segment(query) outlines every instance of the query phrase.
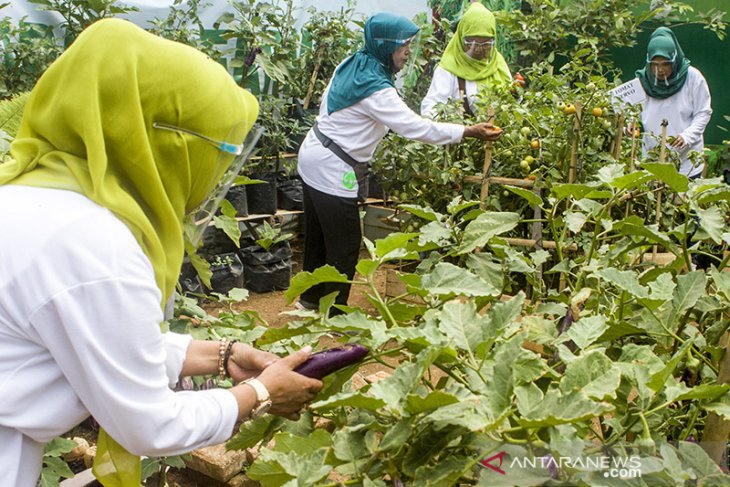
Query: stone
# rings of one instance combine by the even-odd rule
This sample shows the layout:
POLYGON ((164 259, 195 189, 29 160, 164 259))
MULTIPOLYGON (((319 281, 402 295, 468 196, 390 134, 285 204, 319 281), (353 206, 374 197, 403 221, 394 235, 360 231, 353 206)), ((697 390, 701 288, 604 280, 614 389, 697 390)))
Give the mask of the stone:
POLYGON ((227 482, 236 475, 239 474, 246 463, 247 455, 247 451, 227 450, 225 444, 221 444, 194 450, 191 455, 191 459, 185 462, 188 468, 194 470, 223 483, 227 482))

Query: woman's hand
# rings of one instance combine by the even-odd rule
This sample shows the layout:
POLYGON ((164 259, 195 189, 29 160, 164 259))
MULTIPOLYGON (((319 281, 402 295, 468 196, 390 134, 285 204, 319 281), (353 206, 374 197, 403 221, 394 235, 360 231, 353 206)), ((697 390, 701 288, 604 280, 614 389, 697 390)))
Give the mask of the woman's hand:
POLYGON ((677 135, 674 139, 670 144, 670 147, 677 149, 681 149, 682 148, 687 144, 681 135, 677 135))
POLYGON ((312 401, 323 386, 322 381, 306 377, 292 370, 308 359, 311 351, 311 347, 306 347, 272 363, 265 368, 258 378, 268 389, 272 405, 269 412, 296 421, 308 403, 312 401))
POLYGON ((267 367, 280 359, 277 355, 256 349, 248 345, 240 343, 235 343, 232 348, 231 355, 228 362, 228 371, 235 383, 257 376, 267 367))
POLYGON ((502 129, 493 125, 494 124, 482 122, 469 126, 465 126, 464 133, 464 137, 477 138, 486 141, 493 141, 498 139, 502 133, 502 129))

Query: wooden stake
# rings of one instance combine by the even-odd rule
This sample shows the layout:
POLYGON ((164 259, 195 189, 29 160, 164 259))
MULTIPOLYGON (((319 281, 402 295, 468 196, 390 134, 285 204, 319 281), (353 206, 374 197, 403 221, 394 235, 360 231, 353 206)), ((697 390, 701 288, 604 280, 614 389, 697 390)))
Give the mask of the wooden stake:
MULTIPOLYGON (((485 141, 485 155, 483 167, 480 200, 480 208, 485 210, 486 204, 486 199, 488 195, 489 187, 489 176, 492 160, 492 153, 493 141, 485 141)), ((494 115, 494 109, 490 107, 487 113, 489 119, 492 119, 494 115)))
MULTIPOLYGON (((661 142, 660 155, 659 159, 660 163, 664 163, 666 156, 667 128, 668 122, 665 118, 661 123, 662 129, 662 135, 661 142)), ((659 229, 661 216, 662 194, 662 190, 657 193, 656 207, 655 222, 657 225, 657 229, 659 229)), ((653 247, 653 257, 655 260, 658 250, 658 246, 656 243, 653 247)))
POLYGON ((568 183, 573 183, 577 176, 578 148, 581 130, 581 124, 582 108, 580 103, 576 101, 575 105, 576 111, 574 115, 575 116, 574 127, 574 136, 571 151, 571 155, 568 179, 568 183))
POLYGON ((303 105, 303 109, 306 110, 308 109, 312 98, 315 84, 322 63, 324 51, 327 46, 327 43, 322 43, 319 48, 317 52, 315 64, 313 72, 310 78, 306 95, 303 105))
POLYGON ((621 147, 625 120, 625 116, 622 114, 618 117, 616 129, 617 129, 617 134, 615 140, 614 155, 614 159, 619 160, 621 152, 621 147))

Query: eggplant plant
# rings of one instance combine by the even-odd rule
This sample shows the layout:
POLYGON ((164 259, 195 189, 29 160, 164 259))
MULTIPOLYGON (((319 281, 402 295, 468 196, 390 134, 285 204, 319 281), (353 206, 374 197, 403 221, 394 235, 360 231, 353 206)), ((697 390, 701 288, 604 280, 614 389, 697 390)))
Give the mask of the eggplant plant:
MULTIPOLYGON (((515 187, 515 194, 543 207, 546 221, 558 244, 553 252, 512 248, 503 237, 520 223, 520 214, 479 210, 478 202, 455 199, 444 213, 413 204, 402 208, 424 221, 420 232, 392 234, 373 243, 366 241, 369 258, 359 261, 353 285, 366 287, 369 307, 347 306, 347 314, 328 318, 334 295, 322 300, 319 312, 291 312, 298 318, 285 328, 267 330, 257 344, 282 354, 334 332, 371 350, 366 363, 378 363, 392 372, 385 380, 353 388, 354 366, 325 377, 325 389, 296 424, 268 417, 243 425, 228 447, 247 448, 274 438, 274 445, 263 449, 246 474, 268 487, 301 482, 312 485, 532 485, 730 485, 730 479, 694 439, 702 438, 709 413, 730 420, 730 385, 718 381, 719 362, 725 350, 721 339, 730 325, 730 276, 727 255, 717 255, 708 269, 691 270, 693 242, 687 238, 691 221, 668 230, 649 225, 635 216, 618 210, 622 196, 630 192, 651 192, 659 182, 676 193, 679 203, 694 211, 699 220, 694 240, 708 239, 726 249, 730 243, 730 227, 727 220, 730 191, 719 179, 690 182, 669 164, 647 164, 632 173, 615 163, 600 170, 596 178, 582 183, 556 185, 544 199, 515 187), (375 282, 382 268, 410 260, 417 269, 398 275, 407 292, 398 296, 382 295, 375 282), (641 258, 656 243, 675 256, 674 263, 662 267, 641 258), (510 285, 521 272, 544 283, 531 297, 510 285)), ((323 282, 347 282, 346 276, 327 266, 295 276, 286 295, 291 301, 308 288, 323 282)))

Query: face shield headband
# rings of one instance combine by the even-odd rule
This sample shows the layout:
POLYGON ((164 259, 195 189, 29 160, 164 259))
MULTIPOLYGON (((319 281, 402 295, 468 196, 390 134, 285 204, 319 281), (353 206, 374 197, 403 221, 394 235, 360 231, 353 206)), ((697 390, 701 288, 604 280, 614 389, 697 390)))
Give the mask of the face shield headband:
POLYGON ((676 63, 677 53, 676 51, 672 53, 672 57, 665 61, 652 61, 652 57, 648 54, 646 60, 646 71, 651 82, 656 86, 660 83, 662 83, 666 86, 670 86, 669 79, 676 71, 676 63), (663 67, 671 69, 671 74, 663 78, 659 78, 658 72, 663 67))
POLYGON ((187 237, 196 248, 202 241, 203 233, 212 220, 222 201, 240 173, 246 161, 251 155, 260 137, 264 131, 263 127, 255 126, 246 134, 247 124, 242 122, 233 127, 224 141, 220 141, 191 130, 163 123, 155 122, 152 127, 159 129, 173 131, 195 137, 216 147, 220 151, 215 168, 228 167, 216 184, 212 183, 206 198, 201 204, 186 215, 186 220, 193 225, 194 231, 187 237), (245 139, 241 144, 235 144, 225 141, 245 139))

